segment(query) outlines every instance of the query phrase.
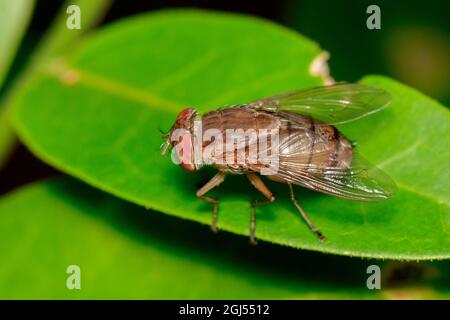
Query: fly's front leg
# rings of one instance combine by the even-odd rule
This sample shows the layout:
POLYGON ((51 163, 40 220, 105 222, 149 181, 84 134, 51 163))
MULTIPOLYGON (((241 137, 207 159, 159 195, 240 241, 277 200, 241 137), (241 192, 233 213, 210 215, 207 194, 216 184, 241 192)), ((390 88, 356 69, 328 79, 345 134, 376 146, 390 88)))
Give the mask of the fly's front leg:
POLYGON ((264 205, 269 203, 273 201, 266 199, 268 200, 255 200, 251 202, 251 214, 250 233, 250 244, 254 245, 258 244, 257 243, 255 239, 255 229, 256 225, 255 216, 255 207, 258 206, 264 205))
POLYGON ((213 208, 213 215, 212 219, 211 228, 213 232, 217 232, 217 225, 218 205, 218 201, 217 199, 204 196, 206 193, 224 181, 225 177, 225 173, 223 172, 218 172, 213 178, 197 191, 196 195, 203 200, 210 203, 213 203, 214 207, 213 208))
POLYGON ((267 204, 274 201, 275 198, 270 190, 266 186, 258 175, 254 173, 247 173, 246 175, 254 187, 264 195, 268 200, 258 200, 252 201, 251 206, 251 212, 250 235, 250 243, 254 245, 256 244, 255 237, 255 229, 256 225, 255 216, 255 207, 258 206, 267 204))
POLYGON ((326 238, 315 226, 309 218, 306 213, 300 206, 296 199, 293 189, 292 183, 288 183, 289 188, 290 190, 290 194, 291 200, 301 214, 303 218, 308 225, 310 229, 322 242, 326 240, 326 238))

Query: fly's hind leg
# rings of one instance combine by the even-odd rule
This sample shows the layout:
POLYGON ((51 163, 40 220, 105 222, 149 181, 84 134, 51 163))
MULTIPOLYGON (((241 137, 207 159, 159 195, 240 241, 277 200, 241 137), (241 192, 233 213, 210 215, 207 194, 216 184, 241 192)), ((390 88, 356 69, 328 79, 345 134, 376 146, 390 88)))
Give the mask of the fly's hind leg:
POLYGON ((251 202, 251 212, 250 235, 250 243, 256 246, 255 235, 255 229, 256 225, 255 216, 255 207, 258 206, 267 204, 274 201, 276 199, 271 192, 266 186, 258 175, 254 173, 247 173, 246 175, 249 180, 255 188, 263 194, 267 199, 265 200, 255 200, 251 202))
POLYGON ((304 219, 310 229, 322 242, 326 240, 326 238, 315 226, 309 218, 306 213, 301 207, 297 201, 294 193, 292 184, 288 183, 289 188, 290 190, 290 194, 291 200, 301 214, 303 219, 304 219))
POLYGON ((212 219, 211 228, 213 232, 217 232, 217 227, 218 205, 218 200, 215 198, 208 197, 204 196, 206 193, 224 181, 225 177, 225 173, 223 172, 218 172, 213 178, 197 191, 196 195, 203 200, 210 203, 213 203, 214 207, 213 208, 213 214, 212 219))

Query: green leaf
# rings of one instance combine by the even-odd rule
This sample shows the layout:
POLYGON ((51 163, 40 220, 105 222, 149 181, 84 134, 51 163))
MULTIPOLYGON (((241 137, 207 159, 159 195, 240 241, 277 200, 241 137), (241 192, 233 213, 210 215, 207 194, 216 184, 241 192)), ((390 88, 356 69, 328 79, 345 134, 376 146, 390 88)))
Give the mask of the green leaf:
POLYGON ((219 236, 212 234, 205 227, 146 210, 93 189, 71 179, 59 179, 29 186, 0 199, 0 231, 2 238, 0 245, 0 299, 260 299, 305 298, 309 299, 394 298, 448 298, 449 279, 445 277, 448 263, 430 264, 414 264, 412 270, 418 270, 419 279, 405 287, 391 288, 383 281, 381 290, 368 290, 366 286, 367 275, 366 270, 369 265, 376 264, 381 265, 383 278, 388 278, 393 266, 380 262, 300 252, 296 250, 262 243, 257 247, 250 246, 239 237, 223 234, 219 236), (81 290, 68 290, 65 284, 69 275, 65 272, 70 265, 79 265, 81 290), (428 273, 439 274, 432 280, 424 279, 428 273))
POLYGON ((14 57, 17 48, 27 26, 33 10, 34 4, 34 0, 18 0, 14 1, 1 1, 0 4, 0 80, 0 88, 3 83, 3 81, 8 71, 14 57))
MULTIPOLYGON (((195 192, 202 182, 200 175, 185 172, 160 155, 161 138, 157 127, 169 128, 183 105, 196 106, 201 112, 225 104, 240 103, 271 94, 319 84, 320 80, 308 75, 309 64, 319 53, 319 49, 309 41, 289 31, 265 21, 248 17, 193 11, 176 11, 141 16, 115 24, 101 31, 74 54, 73 59, 55 67, 32 84, 16 104, 15 117, 16 129, 29 148, 41 158, 61 170, 126 200, 179 217, 208 224, 211 219, 211 206, 196 198, 195 192)), ((448 180, 448 151, 449 113, 440 105, 412 89, 387 78, 369 77, 364 82, 383 87, 395 96, 390 107, 366 119, 343 126, 342 130, 351 138, 359 140, 359 147, 369 160, 380 164, 399 184, 399 192, 393 199, 380 203, 363 203, 344 200, 298 188, 298 197, 304 208, 330 240, 321 244, 307 228, 289 199, 287 187, 276 183, 268 184, 278 197, 275 203, 257 209, 257 238, 294 247, 344 255, 398 259, 442 259, 450 257, 450 220, 448 180)), ((231 177, 212 193, 220 199, 219 228, 242 235, 249 235, 250 199, 261 197, 242 176, 231 177)))

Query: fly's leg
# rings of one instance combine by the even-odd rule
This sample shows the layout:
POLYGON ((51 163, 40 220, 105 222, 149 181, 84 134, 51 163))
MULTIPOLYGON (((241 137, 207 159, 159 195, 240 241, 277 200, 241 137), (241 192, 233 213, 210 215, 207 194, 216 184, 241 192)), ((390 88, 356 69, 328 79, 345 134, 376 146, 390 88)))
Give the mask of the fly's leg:
POLYGON ((258 206, 267 204, 275 200, 275 198, 271 192, 256 173, 247 173, 246 175, 249 180, 255 188, 263 194, 268 200, 258 200, 252 201, 251 206, 251 212, 250 235, 250 243, 256 246, 255 235, 255 229, 256 225, 255 218, 255 207, 258 206))
POLYGON ((294 192, 293 187, 291 183, 288 183, 289 188, 290 190, 290 194, 291 200, 298 210, 301 213, 302 217, 308 225, 310 229, 322 242, 326 240, 326 237, 317 229, 309 218, 306 213, 301 207, 297 201, 294 192))
POLYGON ((213 215, 212 219, 211 228, 213 232, 217 232, 217 225, 218 205, 218 201, 217 199, 204 196, 206 193, 224 181, 225 177, 225 173, 223 172, 218 172, 213 178, 197 191, 196 195, 203 200, 210 203, 213 203, 214 207, 213 208, 213 215))
POLYGON ((257 243, 255 239, 255 229, 256 225, 255 216, 255 207, 265 205, 273 201, 266 199, 268 200, 255 200, 251 202, 251 214, 250 233, 250 244, 254 245, 258 244, 257 243))

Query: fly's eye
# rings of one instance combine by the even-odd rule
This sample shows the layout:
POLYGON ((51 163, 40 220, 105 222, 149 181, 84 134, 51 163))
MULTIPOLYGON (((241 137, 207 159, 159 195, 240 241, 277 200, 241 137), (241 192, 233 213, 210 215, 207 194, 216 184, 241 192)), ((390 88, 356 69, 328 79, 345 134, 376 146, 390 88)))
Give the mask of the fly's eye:
POLYGON ((184 109, 184 110, 180 112, 180 116, 183 117, 187 116, 188 114, 189 116, 190 110, 191 109, 188 108, 184 109))
POLYGON ((180 135, 178 140, 173 143, 175 154, 174 154, 179 164, 188 164, 192 163, 192 146, 191 137, 190 133, 186 133, 182 135, 180 135))
POLYGON ((191 108, 186 108, 180 112, 178 116, 178 119, 185 119, 190 117, 193 112, 193 109, 191 108))
POLYGON ((183 136, 182 143, 182 147, 180 151, 180 155, 183 163, 190 163, 191 161, 191 139, 190 134, 186 134, 183 136))

